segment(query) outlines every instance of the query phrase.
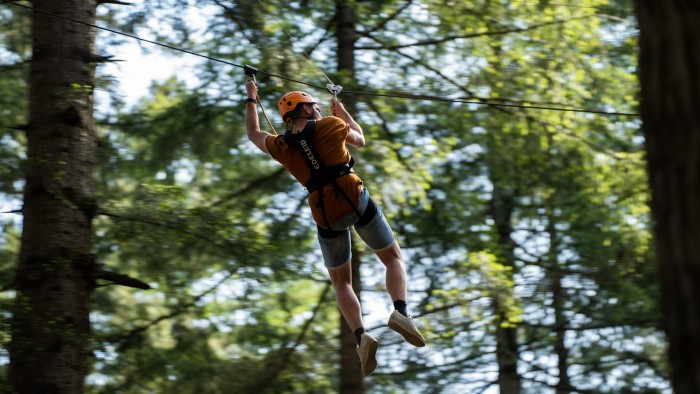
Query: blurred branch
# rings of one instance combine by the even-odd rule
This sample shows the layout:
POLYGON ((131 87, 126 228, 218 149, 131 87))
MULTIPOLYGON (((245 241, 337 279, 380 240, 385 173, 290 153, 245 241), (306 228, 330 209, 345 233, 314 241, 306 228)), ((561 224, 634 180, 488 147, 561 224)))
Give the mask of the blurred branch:
POLYGON ((380 110, 372 100, 368 100, 366 103, 374 112, 377 117, 380 121, 386 138, 390 143, 390 147, 393 151, 399 162, 406 170, 412 171, 413 169, 409 162, 406 161, 397 148, 395 148, 398 144, 390 130, 387 122, 382 115, 382 113, 380 110))
POLYGON ((98 270, 94 275, 96 279, 102 279, 110 281, 114 284, 140 289, 147 290, 152 288, 147 284, 138 279, 131 277, 127 275, 104 270, 98 270))
POLYGON ((197 295, 188 302, 183 303, 174 308, 171 312, 160 316, 142 325, 130 330, 124 334, 112 339, 106 339, 109 341, 116 342, 122 345, 127 344, 139 335, 147 330, 163 321, 176 317, 184 313, 196 305, 202 298, 218 289, 225 282, 235 275, 236 271, 230 271, 228 274, 218 281, 208 289, 197 295))
MULTIPOLYGON (((578 140, 587 145, 591 150, 622 160, 617 153, 601 145, 581 136, 577 135, 572 131, 559 125, 555 125, 528 114, 523 115, 527 119, 544 127, 554 128, 558 132, 570 138, 578 140)), ((468 98, 477 100, 487 105, 490 103, 495 104, 496 100, 480 97, 453 79, 441 72, 440 70, 413 56, 396 50, 397 54, 404 57, 425 68, 454 86, 469 96, 468 98)), ((512 115, 522 115, 513 110, 494 105, 488 107, 504 113, 512 115)), ((505 99, 500 98, 497 102, 510 103, 517 103, 522 104, 526 102, 525 100, 505 99)), ((526 101, 529 103, 545 104, 540 102, 526 101)), ((373 41, 380 42, 377 38, 370 37, 373 41)), ((552 103, 554 104, 561 105, 560 103, 552 103)))
MULTIPOLYGON (((405 10, 413 4, 413 0, 409 0, 402 6, 396 9, 393 13, 389 15, 378 23, 372 28, 368 30, 358 32, 360 37, 369 37, 373 33, 382 29, 385 25, 394 20, 405 10)), ((359 46, 355 48, 360 49, 359 46)))
POLYGON ((134 3, 130 3, 117 0, 97 0, 97 4, 99 5, 106 4, 127 5, 131 6, 134 3))
MULTIPOLYGON (((466 34, 460 35, 450 35, 437 39, 418 41, 409 44, 395 45, 369 46, 359 46, 355 49, 362 50, 395 50, 414 47, 441 44, 443 43, 460 39, 464 39, 488 36, 504 35, 514 33, 518 33, 537 29, 551 25, 565 24, 575 20, 594 17, 594 15, 587 15, 568 19, 552 21, 534 25, 523 28, 513 28, 509 29, 466 34)), ((378 42, 378 40, 366 34, 366 37, 378 42)))
POLYGON ((19 69, 23 67, 24 66, 29 65, 30 61, 28 60, 24 60, 19 62, 11 64, 0 65, 0 72, 9 71, 19 69))
POLYGON ((267 175, 255 179, 250 182, 244 187, 225 196, 218 201, 211 204, 208 208, 213 208, 229 201, 239 196, 247 193, 259 186, 275 179, 285 173, 286 171, 285 167, 281 167, 273 172, 267 175))
POLYGON ((265 388, 272 387, 277 378, 290 364, 290 360, 292 355, 298 346, 302 344, 311 325, 318 315, 321 308, 325 303, 327 296, 332 284, 328 282, 322 291, 318 301, 312 312, 311 316, 306 320, 301 330, 291 346, 283 345, 279 351, 272 354, 267 358, 265 368, 266 373, 262 377, 246 388, 245 392, 255 393, 264 391, 265 388))
POLYGON ((189 230, 184 226, 179 223, 171 223, 166 221, 162 221, 147 217, 136 217, 127 215, 123 215, 108 211, 102 208, 100 208, 96 214, 99 215, 129 221, 138 222, 168 229, 176 232, 190 236, 225 250, 229 250, 231 248, 235 248, 238 246, 232 242, 227 240, 223 243, 202 234, 189 230))

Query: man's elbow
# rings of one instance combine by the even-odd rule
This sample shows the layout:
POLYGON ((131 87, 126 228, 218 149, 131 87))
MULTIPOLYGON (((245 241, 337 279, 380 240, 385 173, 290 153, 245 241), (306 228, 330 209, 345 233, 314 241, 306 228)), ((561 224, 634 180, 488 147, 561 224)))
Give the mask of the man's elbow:
POLYGON ((265 153, 269 153, 266 142, 267 142, 267 137, 270 136, 265 133, 259 131, 256 133, 248 133, 248 139, 258 148, 265 153))
POLYGON ((353 139, 353 144, 352 144, 354 147, 361 148, 365 146, 365 139, 364 135, 361 131, 357 131, 353 130, 352 141, 353 139))
POLYGON ((252 128, 248 128, 247 131, 247 136, 250 141, 254 143, 256 143, 256 139, 258 138, 258 134, 260 131, 256 129, 252 128))
POLYGON ((347 139, 346 142, 349 145, 356 148, 361 148, 365 146, 365 140, 363 136, 359 136, 351 139, 347 139))

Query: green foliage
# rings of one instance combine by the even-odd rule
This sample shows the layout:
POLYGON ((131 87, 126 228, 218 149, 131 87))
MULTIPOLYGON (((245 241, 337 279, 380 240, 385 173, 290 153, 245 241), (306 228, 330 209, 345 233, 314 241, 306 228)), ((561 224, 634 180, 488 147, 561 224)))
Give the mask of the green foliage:
MULTIPOLYGON (((26 124, 26 102, 27 80, 29 67, 27 61, 30 55, 29 38, 29 18, 22 13, 14 14, 11 9, 0 13, 0 70, 0 126, 0 193, 15 198, 21 193, 21 173, 17 171, 25 155, 25 139, 21 130, 26 124)), ((5 214, 0 220, 5 221, 5 214)))
MULTIPOLYGON (((352 153, 371 195, 380 202, 402 244, 411 281, 409 307, 426 333, 430 346, 422 350, 407 349, 381 322, 372 327, 380 340, 379 369, 366 381, 371 392, 477 392, 494 383, 497 326, 516 329, 524 392, 542 392, 561 375, 556 366, 557 332, 565 332, 570 381, 577 390, 592 392, 663 391, 668 387, 647 204, 648 193, 637 117, 568 111, 572 109, 632 113, 637 106, 635 21, 621 2, 471 1, 347 2, 356 12, 355 80, 348 71, 335 73, 335 4, 329 1, 201 2, 163 0, 130 11, 105 10, 103 18, 110 27, 142 35, 149 26, 158 40, 240 64, 256 65, 264 107, 277 129, 276 100, 283 91, 305 89, 320 98, 327 113, 328 96, 319 89, 283 79, 277 75, 318 86, 327 83, 317 67, 346 89, 340 96, 354 102, 369 145, 352 153), (208 16, 206 28, 188 22, 186 15, 202 11, 208 16), (396 92, 416 94, 426 100, 401 98, 396 92), (304 55, 289 36, 293 36, 313 60, 304 55), (195 38, 206 30, 206 40, 195 38)), ((303 191, 280 167, 246 141, 242 100, 244 94, 242 70, 209 61, 197 69, 197 82, 175 76, 156 84, 132 109, 116 106, 103 115, 99 130, 98 215, 95 221, 95 251, 102 268, 136 277, 154 288, 144 292, 100 283, 94 306, 95 362, 89 384, 91 393, 337 392, 337 310, 326 281, 303 191)), ((16 197, 23 142, 21 133, 4 129, 0 183, 3 196, 16 197)), ((22 125, 23 70, 0 74, 1 125, 22 125)), ((381 265, 368 257, 363 265, 363 306, 372 311, 367 321, 382 319, 387 308, 381 265)), ((16 227, 5 221, 2 260, 14 258, 19 240, 16 227)), ((2 47, 24 58, 19 34, 4 33, 2 47)), ((0 280, 9 284, 11 264, 0 266, 0 280)), ((104 42, 117 45, 121 40, 110 36, 104 42)), ((172 54, 174 63, 187 54, 172 54)))
POLYGON ((7 362, 9 355, 7 348, 10 341, 11 330, 10 321, 11 316, 9 312, 13 299, 12 285, 17 257, 20 247, 20 233, 21 217, 17 212, 21 207, 21 203, 17 200, 21 195, 23 185, 21 167, 26 155, 26 139, 22 131, 27 122, 26 117, 27 78, 29 69, 27 61, 30 55, 30 19, 26 14, 13 12, 13 10, 2 8, 0 12, 0 193, 0 359, 4 360, 0 366, 0 391, 4 392, 9 391, 9 385, 6 378, 7 362))

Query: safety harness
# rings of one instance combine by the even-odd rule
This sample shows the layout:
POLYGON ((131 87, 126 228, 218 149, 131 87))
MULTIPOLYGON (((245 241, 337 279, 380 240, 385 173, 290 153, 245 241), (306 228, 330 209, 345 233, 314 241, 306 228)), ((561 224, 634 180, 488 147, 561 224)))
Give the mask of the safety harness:
POLYGON ((305 186, 309 194, 319 191, 318 206, 321 210, 326 227, 331 230, 323 202, 322 187, 328 184, 332 183, 337 196, 338 192, 352 208, 360 218, 361 215, 357 207, 337 183, 337 179, 354 172, 352 168, 354 164, 354 160, 351 156, 349 162, 333 166, 326 166, 321 160, 314 148, 313 137, 315 130, 316 120, 309 120, 302 131, 298 133, 293 133, 289 129, 283 136, 283 140, 289 145, 297 149, 302 155, 311 173, 311 178, 305 186))

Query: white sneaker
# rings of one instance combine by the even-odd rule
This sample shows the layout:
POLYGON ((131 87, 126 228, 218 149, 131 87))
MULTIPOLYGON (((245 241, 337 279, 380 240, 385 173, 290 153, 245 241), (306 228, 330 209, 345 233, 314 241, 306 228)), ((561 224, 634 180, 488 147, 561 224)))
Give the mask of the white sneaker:
POLYGON ((361 336, 361 341, 357 351, 360 359, 362 372, 364 376, 371 374, 375 369, 377 365, 376 356, 378 345, 378 341, 367 333, 363 333, 361 336))
POLYGON ((424 347, 426 344, 425 340, 417 328, 413 320, 410 316, 405 316, 395 310, 391 315, 388 324, 389 327, 403 336, 406 341, 417 347, 424 347))

